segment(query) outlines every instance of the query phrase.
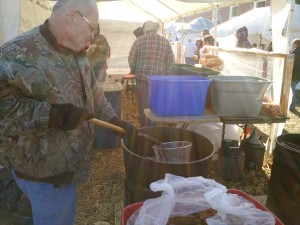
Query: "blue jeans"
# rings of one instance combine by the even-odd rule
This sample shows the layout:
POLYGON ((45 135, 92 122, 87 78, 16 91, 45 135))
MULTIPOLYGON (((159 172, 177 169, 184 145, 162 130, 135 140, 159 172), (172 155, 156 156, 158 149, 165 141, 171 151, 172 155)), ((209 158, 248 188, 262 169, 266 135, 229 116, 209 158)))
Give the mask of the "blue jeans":
POLYGON ((296 105, 297 98, 296 97, 295 89, 297 85, 299 82, 300 81, 292 81, 291 84, 292 96, 292 100, 289 108, 290 110, 294 110, 296 105))
POLYGON ((72 184, 59 187, 57 187, 52 184, 48 183, 28 181, 23 179, 17 178, 14 171, 11 172, 13 176, 20 189, 26 194, 30 201, 32 210, 34 225, 72 225, 74 220, 76 199, 76 185, 72 184))

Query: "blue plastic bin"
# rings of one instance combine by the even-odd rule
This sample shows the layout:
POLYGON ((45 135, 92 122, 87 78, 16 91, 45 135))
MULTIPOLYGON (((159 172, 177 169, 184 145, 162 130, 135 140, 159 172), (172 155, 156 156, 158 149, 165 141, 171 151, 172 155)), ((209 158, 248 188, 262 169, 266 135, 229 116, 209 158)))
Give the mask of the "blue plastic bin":
MULTIPOLYGON (((119 137, 109 129, 97 126, 95 126, 95 134, 94 147, 98 148, 103 149, 117 148, 120 147, 121 141, 120 137, 119 137)), ((107 99, 111 104, 116 114, 120 117, 121 117, 121 95, 123 88, 122 84, 118 82, 99 82, 96 84, 104 89, 105 95, 107 99)))
POLYGON ((188 75, 184 76, 178 75, 167 76, 163 75, 147 75, 148 81, 149 99, 149 103, 151 111, 157 116, 198 116, 203 114, 205 105, 208 88, 211 82, 211 79, 206 77, 200 76, 192 76, 188 75))

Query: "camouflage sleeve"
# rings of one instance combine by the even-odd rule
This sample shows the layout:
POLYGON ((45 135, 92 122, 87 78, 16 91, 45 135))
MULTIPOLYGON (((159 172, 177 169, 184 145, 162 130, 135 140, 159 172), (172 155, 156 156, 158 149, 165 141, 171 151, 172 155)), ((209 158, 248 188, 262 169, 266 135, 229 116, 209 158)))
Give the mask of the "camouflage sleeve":
POLYGON ((29 53, 23 48, 22 48, 12 44, 1 48, 0 71, 0 120, 1 124, 5 129, 6 135, 16 135, 31 134, 35 132, 47 131, 48 125, 50 105, 47 101, 52 98, 54 99, 58 98, 56 92, 48 80, 44 79, 36 65, 36 57, 29 53))
POLYGON ((0 120, 2 132, 7 136, 16 136, 26 134, 32 134, 36 132, 42 133, 42 131, 46 131, 48 127, 48 123, 50 106, 49 103, 33 99, 30 99, 20 95, 13 87, 9 88, 9 85, 5 85, 0 81, 0 120))
POLYGON ((108 43, 106 38, 102 35, 99 36, 98 35, 94 43, 89 47, 88 51, 87 51, 90 62, 94 65, 93 66, 96 64, 104 64, 102 63, 106 62, 107 58, 109 58, 110 51, 110 47, 108 43))

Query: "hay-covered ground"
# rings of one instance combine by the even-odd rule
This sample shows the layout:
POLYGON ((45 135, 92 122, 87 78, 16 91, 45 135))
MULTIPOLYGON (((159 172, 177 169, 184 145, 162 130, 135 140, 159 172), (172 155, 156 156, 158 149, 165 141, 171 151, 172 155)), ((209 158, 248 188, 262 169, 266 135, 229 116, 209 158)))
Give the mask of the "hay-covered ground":
MULTIPOLYGON (((91 166, 88 181, 78 186, 77 205, 74 225, 119 225, 121 218, 121 211, 124 206, 124 186, 125 172, 123 158, 123 153, 121 148, 115 149, 93 149, 91 166)), ((244 171, 244 177, 242 181, 236 182, 229 182, 218 176, 216 171, 217 165, 217 161, 213 161, 210 166, 210 170, 209 177, 224 185, 228 188, 233 188, 241 190, 253 196, 263 203, 265 203, 267 191, 267 182, 271 173, 270 164, 264 163, 263 170, 259 172, 250 172, 244 171)), ((122 93, 122 114, 123 118, 132 123, 135 127, 139 127, 137 120, 137 104, 135 96, 132 103, 131 95, 126 96, 125 89, 122 93)), ((288 113, 289 120, 285 123, 284 132, 291 133, 300 133, 299 119, 300 113, 299 103, 296 111, 288 113)), ((257 125, 257 134, 262 140, 266 140, 270 127, 268 124, 257 125)))
MULTIPOLYGON (((75 220, 74 225, 119 225, 121 220, 121 211, 124 206, 124 189, 125 171, 123 159, 123 152, 121 147, 114 149, 93 149, 92 156, 91 166, 87 182, 80 185, 79 186, 77 194, 77 202, 75 220)), ((137 116, 137 104, 135 96, 132 101, 131 92, 126 96, 125 89, 122 92, 122 117, 126 120, 132 123, 135 127, 139 127, 137 116)))

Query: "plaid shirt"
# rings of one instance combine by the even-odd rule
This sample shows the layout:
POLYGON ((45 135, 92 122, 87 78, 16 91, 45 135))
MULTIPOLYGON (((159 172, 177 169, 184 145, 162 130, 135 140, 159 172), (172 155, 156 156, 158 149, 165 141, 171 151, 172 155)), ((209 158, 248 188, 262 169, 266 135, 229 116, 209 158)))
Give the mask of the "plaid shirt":
POLYGON ((128 60, 131 71, 133 73, 137 76, 138 79, 146 80, 146 75, 169 75, 171 72, 171 68, 174 62, 174 56, 172 48, 168 40, 162 36, 158 35, 153 31, 151 31, 136 39, 136 40, 130 50, 128 60))

